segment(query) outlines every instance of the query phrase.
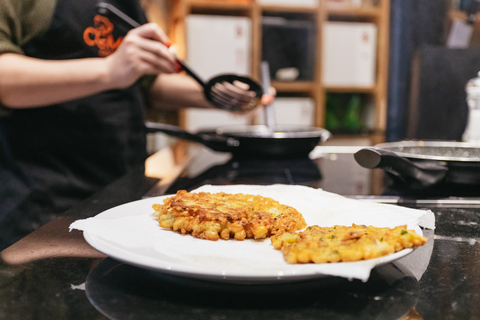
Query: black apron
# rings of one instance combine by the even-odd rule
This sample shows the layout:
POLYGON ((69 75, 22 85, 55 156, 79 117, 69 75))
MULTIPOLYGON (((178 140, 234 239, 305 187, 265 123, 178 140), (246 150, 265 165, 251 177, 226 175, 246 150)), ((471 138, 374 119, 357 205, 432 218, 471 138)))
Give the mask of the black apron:
MULTIPOLYGON (((137 84, 125 90, 114 90, 48 107, 16 110, 0 120, 0 249, 32 231, 127 172, 131 168, 143 164, 146 157, 144 118, 144 107, 146 103, 142 87, 137 84)), ((105 56, 113 52, 129 28, 112 17, 98 17, 95 7, 97 0, 58 0, 49 30, 43 35, 32 40, 22 48, 27 56, 55 60, 105 56)), ((146 22, 146 18, 137 0, 109 0, 140 23, 146 22)))

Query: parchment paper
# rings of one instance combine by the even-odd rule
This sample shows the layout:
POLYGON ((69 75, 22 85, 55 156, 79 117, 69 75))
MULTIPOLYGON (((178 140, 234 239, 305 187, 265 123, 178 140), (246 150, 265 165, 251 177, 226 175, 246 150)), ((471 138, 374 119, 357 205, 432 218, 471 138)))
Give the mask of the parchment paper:
MULTIPOLYGON (((383 261, 377 259, 348 263, 290 265, 285 262, 280 251, 274 249, 269 239, 259 241, 251 240, 238 241, 234 240, 209 241, 195 238, 189 235, 181 235, 170 230, 160 228, 152 215, 153 211, 151 207, 153 203, 162 203, 164 196, 130 203, 111 209, 95 217, 76 221, 70 225, 70 229, 77 229, 106 241, 110 244, 144 256, 149 259, 158 259, 160 269, 177 268, 180 272, 231 276, 237 279, 252 279, 264 277, 291 277, 315 274, 337 276, 353 279, 368 280, 371 269, 383 261)), ((406 224, 408 228, 423 233, 419 227, 434 229, 435 223, 434 216, 431 211, 412 209, 398 206, 351 199, 318 189, 302 186, 277 184, 268 186, 250 185, 216 186, 206 185, 191 192, 220 192, 254 194, 270 197, 282 203, 293 207, 302 213, 308 225, 326 226, 360 224, 382 227, 393 227, 406 224)), ((430 255, 424 257, 424 261, 418 261, 422 265, 428 265, 430 255)))

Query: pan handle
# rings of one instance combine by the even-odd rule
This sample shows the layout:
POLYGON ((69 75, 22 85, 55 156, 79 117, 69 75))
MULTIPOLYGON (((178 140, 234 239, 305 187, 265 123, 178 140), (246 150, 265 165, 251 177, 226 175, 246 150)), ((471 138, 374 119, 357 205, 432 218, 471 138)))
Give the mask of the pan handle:
POLYGON ((429 161, 427 160, 413 161, 401 156, 394 152, 374 147, 368 147, 357 151, 354 155, 355 161, 363 167, 371 169, 378 168, 383 169, 397 178, 412 190, 423 190, 431 187, 439 183, 444 180, 448 171, 447 163, 442 161, 429 161))
POLYGON ((200 143, 209 148, 215 151, 226 152, 231 152, 235 150, 239 145, 239 141, 233 138, 228 137, 224 137, 212 134, 208 134, 202 133, 194 134, 182 129, 177 126, 160 123, 146 121, 145 126, 148 132, 152 133, 156 132, 160 132, 182 139, 186 140, 200 143))

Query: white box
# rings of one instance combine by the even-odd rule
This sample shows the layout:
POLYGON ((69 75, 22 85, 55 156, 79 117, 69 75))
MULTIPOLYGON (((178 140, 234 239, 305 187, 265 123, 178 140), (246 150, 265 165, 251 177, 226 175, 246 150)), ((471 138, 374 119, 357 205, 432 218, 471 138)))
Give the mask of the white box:
POLYGON ((376 48, 377 28, 375 24, 371 23, 341 22, 329 22, 325 24, 323 36, 322 73, 322 78, 324 85, 331 86, 354 86, 363 87, 374 86, 375 82, 376 60, 376 48))
POLYGON ((226 111, 215 109, 199 109, 191 108, 185 111, 185 127, 188 131, 193 132, 197 132, 201 130, 206 130, 215 129, 219 127, 223 127, 239 125, 249 125, 251 120, 247 116, 237 115, 231 113, 226 111))
MULTIPOLYGON (((186 55, 187 61, 194 71, 205 81, 216 75, 226 73, 233 73, 243 75, 251 75, 251 33, 252 28, 250 18, 240 17, 191 14, 186 19, 186 55)), ((245 125, 249 124, 250 119, 242 116, 236 116, 221 110, 186 109, 185 114, 185 129, 192 131, 230 125, 245 125)))
POLYGON ((240 17, 190 14, 186 19, 186 58, 190 66, 202 77, 207 80, 213 76, 224 73, 235 73, 243 75, 251 75, 251 31, 252 27, 250 18, 244 17, 240 17))
MULTIPOLYGON (((313 99, 300 97, 279 97, 274 100, 272 106, 274 117, 275 125, 287 125, 310 126, 314 126, 314 107, 315 105, 313 99)), ((261 124, 265 123, 263 111, 259 110, 257 113, 257 121, 261 124)))

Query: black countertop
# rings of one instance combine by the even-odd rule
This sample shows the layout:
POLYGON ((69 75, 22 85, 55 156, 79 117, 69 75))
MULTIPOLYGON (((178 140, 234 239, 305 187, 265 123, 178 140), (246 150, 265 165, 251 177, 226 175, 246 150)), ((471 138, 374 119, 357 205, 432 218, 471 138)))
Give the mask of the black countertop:
MULTIPOLYGON (((175 179, 171 177, 148 178, 141 169, 132 172, 2 252, 0 264, 0 319, 480 319, 480 252, 478 225, 480 221, 480 200, 456 198, 447 201, 425 200, 375 196, 372 200, 398 203, 419 208, 430 208, 436 215, 436 233, 426 233, 432 242, 428 267, 420 273, 413 272, 409 266, 408 256, 394 263, 390 263, 374 269, 368 282, 331 277, 287 283, 241 285, 192 279, 150 271, 118 262, 91 248, 84 240, 81 232, 67 230, 70 223, 78 219, 93 216, 113 206, 142 198, 154 186, 161 190, 173 190, 176 184, 185 185, 186 177, 175 179)), ((179 162, 188 163, 194 158, 174 153, 179 162)), ((347 157, 352 155, 327 152, 328 158, 347 157)), ((174 166, 164 172, 179 174, 185 168, 181 170, 174 166)), ((323 182, 328 180, 329 173, 321 171, 323 182)))

